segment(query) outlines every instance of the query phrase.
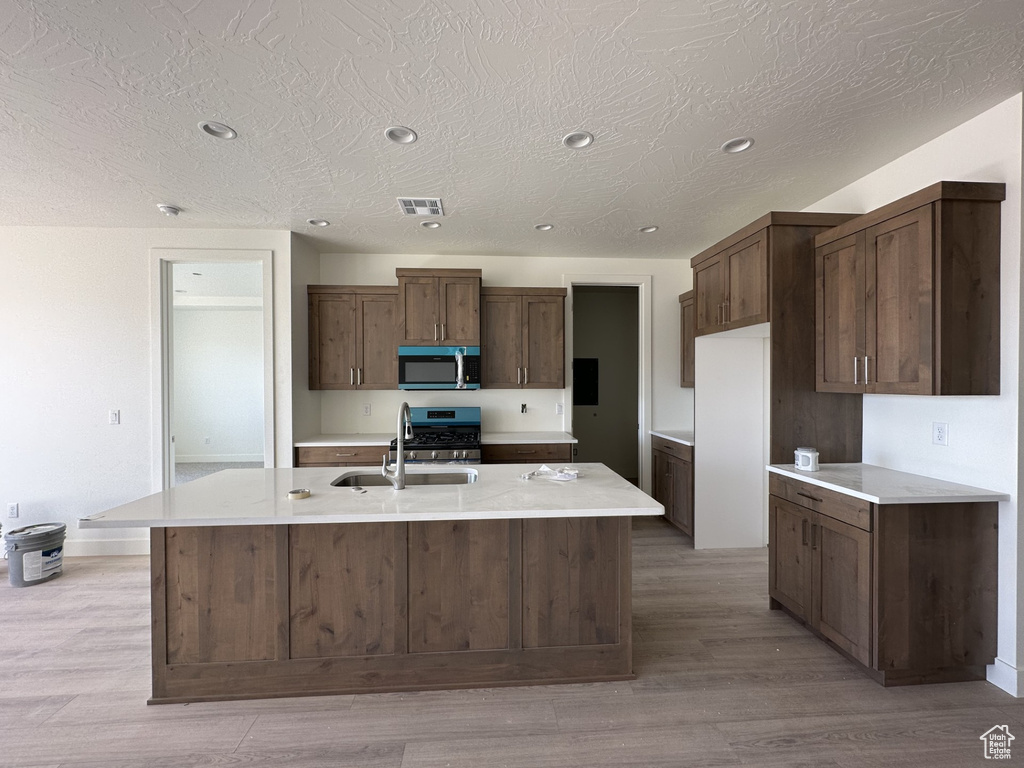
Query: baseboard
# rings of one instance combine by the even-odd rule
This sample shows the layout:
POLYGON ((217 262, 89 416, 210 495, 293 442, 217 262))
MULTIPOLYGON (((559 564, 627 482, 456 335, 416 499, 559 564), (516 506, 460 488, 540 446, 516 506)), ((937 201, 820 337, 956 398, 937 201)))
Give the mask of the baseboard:
POLYGON ((65 538, 64 557, 95 556, 150 555, 150 542, 148 536, 144 538, 90 539, 65 538))
POLYGON ((987 666, 987 681, 998 687, 1019 698, 1024 690, 1024 671, 1019 670, 1006 662, 997 657, 994 663, 987 666))
POLYGON ((176 463, 209 463, 232 462, 264 462, 264 454, 222 454, 188 455, 176 454, 175 459, 176 463))

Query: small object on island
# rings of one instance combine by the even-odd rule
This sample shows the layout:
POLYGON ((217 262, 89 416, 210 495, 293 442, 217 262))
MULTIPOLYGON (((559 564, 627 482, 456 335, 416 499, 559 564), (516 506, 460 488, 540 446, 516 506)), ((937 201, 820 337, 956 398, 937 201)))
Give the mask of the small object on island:
POLYGON ((288 499, 293 500, 305 499, 310 497, 311 493, 309 489, 295 489, 288 492, 288 499))
POLYGON ((798 447, 795 451, 795 468, 807 471, 819 471, 819 452, 812 447, 798 447))
POLYGON ((521 479, 528 480, 534 477, 562 481, 568 481, 575 480, 579 477, 579 473, 578 469, 571 467, 562 467, 556 470, 551 468, 546 465, 542 465, 539 469, 521 475, 521 479))

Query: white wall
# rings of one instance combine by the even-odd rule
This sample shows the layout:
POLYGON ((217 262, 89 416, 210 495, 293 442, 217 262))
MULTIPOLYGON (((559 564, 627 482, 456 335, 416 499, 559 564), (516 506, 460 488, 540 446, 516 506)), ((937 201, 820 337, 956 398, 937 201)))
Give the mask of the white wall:
MULTIPOLYGON (((322 254, 319 281, 324 284, 396 285, 395 267, 430 268, 481 268, 483 286, 563 287, 563 275, 652 275, 653 349, 653 424, 660 429, 691 429, 693 424, 692 390, 679 387, 679 313, 678 294, 690 289, 692 278, 688 262, 682 260, 537 258, 523 257, 392 255, 387 254, 322 254)), ((416 405, 452 404, 482 406, 486 430, 496 431, 569 429, 570 404, 566 402, 565 417, 555 415, 555 404, 566 401, 563 390, 483 390, 475 392, 415 393, 416 405), (521 403, 527 403, 527 414, 520 414, 521 403)), ((397 405, 414 397, 411 393, 368 391, 342 392, 322 392, 320 432, 328 433, 394 432, 397 405), (362 403, 371 403, 371 416, 362 416, 362 403)), ((308 418, 308 414, 296 414, 296 420, 308 418)))
POLYGON ((1024 560, 1018 504, 1022 480, 1018 465, 1022 411, 1020 407, 1021 339, 1022 98, 1020 94, 809 207, 807 210, 866 212, 942 179, 1005 182, 1008 196, 1002 205, 1000 395, 987 397, 924 397, 865 395, 863 461, 870 463, 1010 493, 1013 499, 999 506, 999 632, 997 664, 990 668, 989 680, 1010 691, 1024 693, 1024 611, 1021 607, 1024 560), (949 447, 931 444, 932 421, 949 423, 949 447))
MULTIPOLYGON (((302 235, 291 233, 291 301, 292 381, 292 401, 290 406, 293 417, 293 434, 298 438, 321 432, 321 392, 309 390, 309 349, 307 285, 320 283, 320 255, 302 235)), ((279 461, 278 466, 292 466, 293 462, 284 463, 279 461)))
POLYGON ((264 461, 264 404, 263 313, 260 307, 229 308, 176 306, 174 310, 174 426, 176 462, 264 461))
MULTIPOLYGON (((65 522, 68 527, 68 555, 148 551, 148 532, 134 529, 103 531, 77 529, 77 519, 155 492, 152 469, 154 445, 153 400, 157 385, 151 378, 152 329, 150 248, 157 247, 273 249, 275 256, 275 284, 288 285, 289 232, 223 230, 0 227, 0 488, 0 502, 19 502, 22 516, 16 521, 2 520, 5 529, 47 521, 65 522), (106 415, 111 408, 121 410, 121 425, 109 426, 106 415)), ((285 298, 282 308, 275 305, 278 382, 287 378, 287 389, 278 386, 274 396, 291 401, 290 297, 287 289, 274 293, 285 298)), ((276 436, 291 454, 291 408, 279 409, 276 436)))

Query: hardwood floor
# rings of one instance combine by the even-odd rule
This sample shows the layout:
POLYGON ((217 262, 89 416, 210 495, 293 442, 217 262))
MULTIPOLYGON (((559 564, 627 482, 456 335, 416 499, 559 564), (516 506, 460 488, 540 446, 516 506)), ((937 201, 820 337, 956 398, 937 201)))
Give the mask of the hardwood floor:
POLYGON ((939 768, 985 764, 979 736, 997 723, 1024 740, 1024 702, 985 682, 883 689, 785 615, 768 611, 766 553, 762 550, 694 551, 687 538, 661 519, 637 519, 634 529, 634 682, 146 706, 150 688, 148 558, 67 558, 63 576, 46 584, 18 589, 7 586, 6 564, 0 564, 0 765, 4 768, 200 768, 448 768, 614 766, 805 766, 939 768))

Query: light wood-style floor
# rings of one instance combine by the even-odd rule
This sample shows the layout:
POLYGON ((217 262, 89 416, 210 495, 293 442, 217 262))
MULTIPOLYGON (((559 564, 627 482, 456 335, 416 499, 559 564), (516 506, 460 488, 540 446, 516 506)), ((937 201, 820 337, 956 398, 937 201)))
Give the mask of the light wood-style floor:
POLYGON ((1006 724, 1019 738, 1019 761, 1024 761, 1024 703, 985 682, 884 690, 786 616, 767 610, 765 551, 759 550, 694 551, 685 538, 660 519, 640 519, 634 527, 634 574, 635 682, 149 706, 148 558, 68 558, 64 575, 50 583, 19 589, 7 586, 6 566, 0 562, 0 762, 4 768, 87 766, 91 768, 462 768, 607 766, 950 767, 986 765, 979 736, 993 726, 1006 724))

